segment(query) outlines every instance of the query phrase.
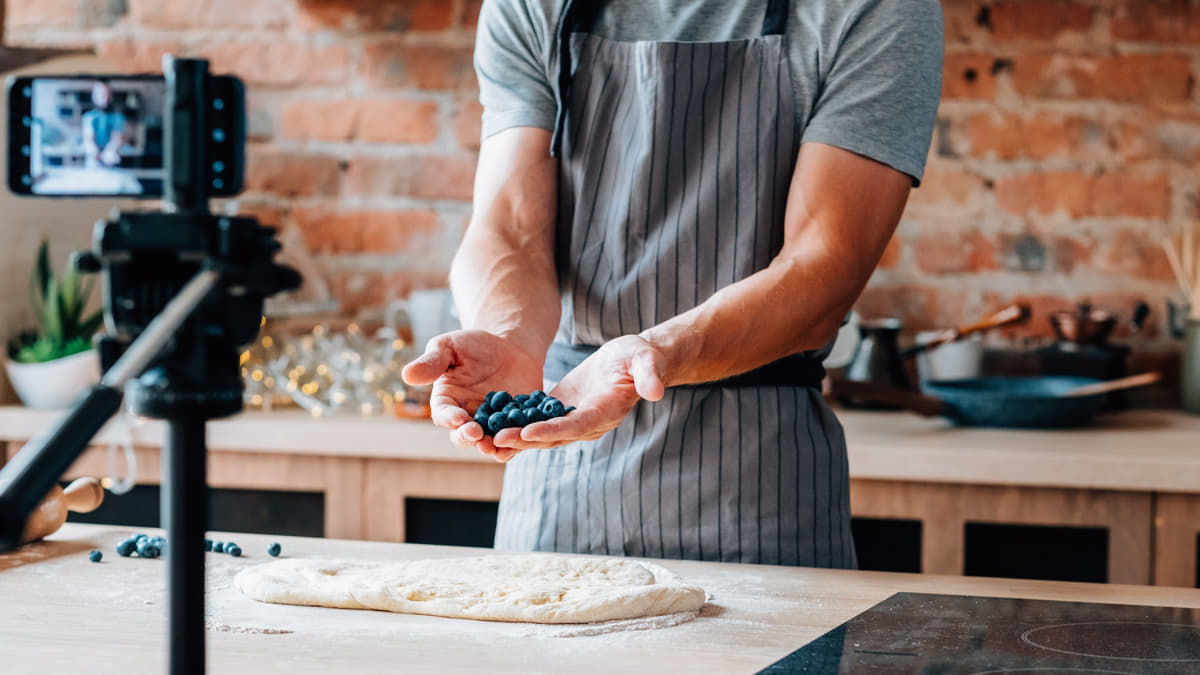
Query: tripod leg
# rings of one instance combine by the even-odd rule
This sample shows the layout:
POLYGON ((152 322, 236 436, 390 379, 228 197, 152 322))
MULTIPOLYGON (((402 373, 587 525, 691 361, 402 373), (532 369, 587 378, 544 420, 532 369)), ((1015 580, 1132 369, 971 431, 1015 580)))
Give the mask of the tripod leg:
POLYGON ((169 600, 168 619, 169 665, 168 672, 173 675, 194 674, 202 675, 205 671, 205 588, 203 540, 207 524, 207 506, 205 421, 201 419, 168 420, 168 435, 164 451, 162 509, 169 547, 167 556, 169 600))

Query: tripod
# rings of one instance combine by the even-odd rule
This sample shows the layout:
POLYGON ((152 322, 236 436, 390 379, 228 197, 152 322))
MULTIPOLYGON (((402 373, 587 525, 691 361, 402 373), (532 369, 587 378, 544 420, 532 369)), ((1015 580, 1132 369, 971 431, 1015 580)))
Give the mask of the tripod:
POLYGON ((215 216, 208 212, 206 176, 206 110, 229 108, 208 96, 209 77, 205 60, 165 59, 167 93, 164 123, 167 177, 163 211, 118 213, 94 226, 93 248, 75 259, 80 271, 104 274, 106 334, 97 342, 105 375, 55 427, 30 442, 0 473, 0 550, 14 545, 29 513, 121 405, 123 388, 134 413, 167 421, 167 434, 163 448, 162 519, 171 545, 168 561, 168 669, 174 675, 205 672, 203 541, 207 510, 205 422, 241 411, 243 391, 238 358, 240 346, 251 342, 259 330, 265 297, 300 286, 297 272, 272 261, 280 246, 272 231, 251 218, 215 216))

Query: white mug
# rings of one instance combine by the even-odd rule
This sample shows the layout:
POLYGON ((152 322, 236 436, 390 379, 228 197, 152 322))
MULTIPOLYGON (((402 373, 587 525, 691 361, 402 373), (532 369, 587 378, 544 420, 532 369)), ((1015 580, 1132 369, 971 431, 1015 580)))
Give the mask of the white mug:
POLYGON ((461 328, 453 298, 449 289, 413 290, 407 299, 394 301, 387 306, 386 319, 388 328, 394 331, 397 324, 397 314, 403 312, 408 316, 413 336, 413 345, 419 353, 423 352, 428 341, 441 334, 461 328))
MULTIPOLYGON (((918 354, 916 363, 918 376, 921 382, 933 380, 957 380, 979 377, 982 369, 983 346, 979 335, 974 335, 930 349, 918 354)), ((921 331, 916 336, 916 343, 925 344, 945 331, 921 331)))

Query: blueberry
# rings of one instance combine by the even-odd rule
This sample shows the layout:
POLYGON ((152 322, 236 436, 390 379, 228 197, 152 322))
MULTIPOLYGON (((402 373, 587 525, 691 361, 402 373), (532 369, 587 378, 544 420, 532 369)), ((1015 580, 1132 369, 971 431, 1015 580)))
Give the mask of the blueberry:
POLYGON ((550 418, 558 417, 565 414, 565 406, 558 399, 550 397, 543 401, 540 405, 540 409, 550 418))
POLYGON ((231 545, 226 547, 226 552, 233 557, 240 557, 243 551, 236 545, 231 545))
POLYGON ((240 548, 236 543, 232 542, 225 542, 225 553, 230 553, 231 549, 240 548))
POLYGON ((492 410, 499 410, 503 409, 503 407, 513 400, 510 394, 504 391, 497 391, 488 399, 487 403, 492 410))
POLYGON ((545 421, 550 419, 540 407, 532 407, 527 410, 526 413, 529 424, 545 421))
POLYGON ((535 405, 538 404, 546 398, 546 393, 540 390, 534 390, 529 396, 529 402, 535 405))
POLYGON ((166 542, 165 538, 161 536, 153 536, 148 539, 151 544, 157 548, 163 548, 166 542))
POLYGON ((274 557, 280 556, 281 550, 281 545, 277 542, 270 544, 267 550, 268 554, 274 557))
POLYGON ((521 406, 514 402, 510 402, 501 409, 501 412, 508 413, 514 410, 520 410, 521 406))
POLYGON ((563 414, 565 415, 570 413, 577 409, 576 408, 575 406, 569 406, 567 407, 566 407, 563 414))
POLYGON ((135 536, 135 543, 139 545, 144 541, 148 541, 149 537, 144 534, 140 534, 135 536))
POLYGON ((476 416, 481 415, 481 414, 485 416, 490 415, 493 411, 486 401, 479 405, 476 410, 474 414, 476 416))
POLYGON ((523 408, 527 406, 527 403, 530 397, 527 395, 522 394, 514 397, 513 401, 519 406, 523 408))
POLYGON ((494 435, 507 426, 507 413, 503 412, 495 412, 489 417, 487 427, 490 434, 494 435))
POLYGON ((92 550, 89 554, 89 560, 94 563, 100 562, 102 558, 102 553, 98 550, 92 550))
POLYGON ((213 552, 220 553, 224 552, 224 545, 222 541, 217 541, 213 543, 212 550, 213 552))
POLYGON ((116 545, 116 553, 122 557, 128 557, 136 550, 136 540, 132 537, 127 539, 123 540, 116 545))
POLYGON ((146 540, 141 540, 137 547, 138 556, 142 558, 155 558, 159 556, 160 552, 159 548, 150 543, 148 539, 146 540))
POLYGON ((481 410, 475 414, 474 421, 486 430, 487 429, 488 421, 490 414, 485 411, 481 410))
POLYGON ((506 426, 511 427, 523 427, 528 421, 525 411, 518 408, 507 413, 507 421, 506 426))

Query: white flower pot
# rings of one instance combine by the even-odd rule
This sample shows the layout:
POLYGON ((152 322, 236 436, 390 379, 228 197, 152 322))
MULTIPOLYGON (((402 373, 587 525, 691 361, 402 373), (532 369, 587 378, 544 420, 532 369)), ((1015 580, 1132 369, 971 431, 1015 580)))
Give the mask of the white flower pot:
POLYGON ((100 378, 100 366, 97 351, 93 349, 48 362, 31 364, 21 363, 6 359, 6 370, 12 386, 26 407, 37 409, 63 409, 73 404, 84 389, 98 382, 100 378))

